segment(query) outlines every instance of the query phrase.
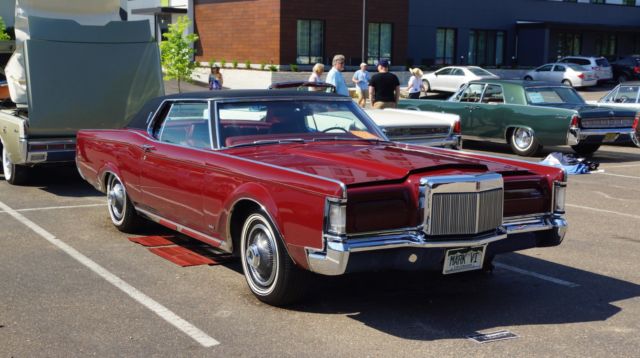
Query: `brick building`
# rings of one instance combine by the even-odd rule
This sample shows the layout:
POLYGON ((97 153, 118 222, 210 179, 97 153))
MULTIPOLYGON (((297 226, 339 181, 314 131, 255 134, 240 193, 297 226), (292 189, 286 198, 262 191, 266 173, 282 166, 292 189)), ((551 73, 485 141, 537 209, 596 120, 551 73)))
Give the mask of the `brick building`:
POLYGON ((231 62, 235 60, 241 63, 248 61, 254 64, 269 63, 279 65, 299 64, 303 65, 321 62, 328 64, 334 54, 339 53, 346 55, 348 65, 358 65, 364 59, 372 64, 379 58, 389 58, 393 64, 404 66, 407 52, 409 0, 384 1, 380 0, 255 0, 251 1, 231 0, 194 0, 195 31, 200 37, 197 46, 197 60, 207 62, 211 60, 231 62))

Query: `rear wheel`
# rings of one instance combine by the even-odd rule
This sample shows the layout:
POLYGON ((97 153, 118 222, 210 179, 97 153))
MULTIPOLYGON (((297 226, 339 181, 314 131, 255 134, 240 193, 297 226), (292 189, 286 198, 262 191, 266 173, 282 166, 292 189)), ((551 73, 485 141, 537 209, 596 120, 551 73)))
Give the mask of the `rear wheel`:
POLYGON ((302 276, 306 273, 295 265, 289 256, 280 237, 267 217, 261 209, 249 215, 245 221, 241 232, 240 253, 244 275, 251 291, 260 300, 269 304, 279 306, 289 304, 301 297, 304 292, 302 276))
POLYGON ((525 75, 524 80, 528 81, 532 81, 534 79, 530 76, 526 76, 525 75))
POLYGON ((566 79, 562 81, 562 84, 572 87, 572 84, 570 80, 566 79))
POLYGON ((23 184, 26 180, 28 173, 28 168, 24 166, 14 164, 11 160, 8 152, 4 146, 2 148, 2 166, 5 179, 7 182, 13 185, 19 185, 23 184))
POLYGON ((118 177, 114 175, 109 175, 107 182, 107 192, 108 208, 111 220, 114 226, 119 230, 125 232, 129 232, 136 228, 140 222, 140 218, 138 215, 129 198, 124 185, 118 177))
POLYGON ((532 156, 539 152, 541 146, 534 133, 531 129, 518 127, 511 130, 509 137, 509 143, 514 153, 523 156, 532 156))
POLYGON ((576 153, 582 156, 589 156, 591 155, 599 149, 600 145, 601 144, 591 144, 581 143, 570 147, 576 152, 576 153))

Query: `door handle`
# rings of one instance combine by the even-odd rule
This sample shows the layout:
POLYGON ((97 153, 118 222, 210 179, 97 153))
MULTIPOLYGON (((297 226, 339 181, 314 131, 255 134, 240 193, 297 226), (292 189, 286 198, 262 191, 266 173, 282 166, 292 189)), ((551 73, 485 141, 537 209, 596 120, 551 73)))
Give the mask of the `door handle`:
POLYGON ((156 147, 152 145, 144 144, 146 145, 142 145, 141 147, 144 152, 150 152, 156 149, 156 147))

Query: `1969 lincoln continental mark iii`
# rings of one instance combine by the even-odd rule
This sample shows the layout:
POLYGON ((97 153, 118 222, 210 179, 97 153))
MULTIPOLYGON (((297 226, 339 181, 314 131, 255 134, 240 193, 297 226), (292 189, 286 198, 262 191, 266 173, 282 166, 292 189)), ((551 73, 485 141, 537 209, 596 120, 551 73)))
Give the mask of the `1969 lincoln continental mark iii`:
POLYGON ((220 91, 167 96, 150 101, 125 128, 117 130, 83 130, 78 133, 76 159, 80 173, 88 182, 107 194, 109 215, 114 225, 124 231, 133 229, 141 216, 240 257, 248 286, 260 300, 277 305, 289 303, 302 293, 303 283, 310 281, 307 271, 325 275, 341 275, 349 272, 386 269, 437 270, 445 274, 488 268, 495 254, 534 247, 559 245, 568 227, 564 217, 566 175, 561 169, 524 162, 450 150, 389 142, 384 134, 351 99, 324 92, 268 91, 220 91))

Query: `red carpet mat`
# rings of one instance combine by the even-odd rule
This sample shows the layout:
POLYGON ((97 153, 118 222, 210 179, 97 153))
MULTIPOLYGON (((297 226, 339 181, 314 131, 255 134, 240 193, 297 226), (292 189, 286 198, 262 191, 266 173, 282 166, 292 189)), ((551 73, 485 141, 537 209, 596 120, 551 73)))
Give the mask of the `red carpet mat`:
POLYGON ((191 238, 171 236, 146 236, 142 237, 129 237, 130 241, 146 247, 153 253, 163 258, 180 266, 185 267, 201 265, 215 265, 227 262, 232 259, 231 255, 225 253, 221 253, 209 246, 191 238))

